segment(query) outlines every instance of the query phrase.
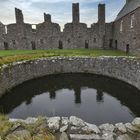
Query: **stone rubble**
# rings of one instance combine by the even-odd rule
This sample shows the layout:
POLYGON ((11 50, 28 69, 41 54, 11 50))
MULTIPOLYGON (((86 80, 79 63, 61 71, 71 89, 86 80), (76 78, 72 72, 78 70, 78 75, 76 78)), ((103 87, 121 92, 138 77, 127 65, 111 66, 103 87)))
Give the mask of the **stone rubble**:
MULTIPOLYGON (((44 138, 46 138, 48 133, 52 134, 52 140, 103 140, 139 140, 140 138, 140 118, 137 118, 132 121, 132 123, 125 123, 127 124, 120 123, 114 124, 116 125, 106 123, 99 126, 99 127, 93 124, 90 124, 75 116, 71 116, 70 118, 64 117, 53 117, 49 118, 45 117, 40 120, 39 118, 27 118, 26 120, 16 119, 9 119, 9 122, 14 123, 12 127, 5 137, 5 140, 28 139, 26 138, 31 139, 31 138, 45 140, 44 138), (55 135, 59 134, 59 138, 55 139, 55 135), (31 129, 34 125, 35 127, 31 130, 29 126, 31 126, 31 129)), ((1 136, 0 140, 4 140, 1 136)))
POLYGON ((117 129, 118 130, 122 133, 126 133, 127 131, 125 125, 122 123, 119 123, 115 124, 115 125, 117 129))
POLYGON ((49 128, 55 132, 59 130, 60 126, 60 122, 61 118, 59 117, 51 117, 53 118, 49 118, 47 121, 48 125, 49 128))

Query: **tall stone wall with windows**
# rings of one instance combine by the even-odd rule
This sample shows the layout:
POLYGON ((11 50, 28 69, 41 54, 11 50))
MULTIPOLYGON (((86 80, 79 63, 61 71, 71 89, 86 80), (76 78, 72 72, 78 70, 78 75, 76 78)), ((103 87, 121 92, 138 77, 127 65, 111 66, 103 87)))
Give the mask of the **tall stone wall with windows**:
POLYGON ((72 23, 67 23, 64 28, 64 30, 62 34, 62 41, 64 48, 89 48, 89 35, 87 29, 87 25, 85 23, 81 23, 80 20, 80 16, 79 3, 74 3, 72 6, 72 16, 73 14, 72 20, 73 18, 72 23))
POLYGON ((106 23, 105 26, 105 35, 104 48, 114 49, 113 48, 113 22, 109 23, 106 23))
POLYGON ((35 42, 37 45, 37 49, 47 49, 58 48, 59 46, 59 42, 61 33, 59 24, 55 23, 54 24, 51 20, 51 15, 47 14, 44 13, 44 22, 40 24, 39 23, 36 27, 36 37, 35 42))
MULTIPOLYGON (((98 22, 92 24, 89 29, 86 24, 80 22, 80 12, 79 3, 74 3, 72 6, 72 22, 65 24, 63 32, 61 32, 60 25, 52 22, 51 15, 44 13, 44 22, 36 25, 36 29, 33 29, 31 24, 24 23, 24 17, 22 11, 19 9, 15 8, 16 23, 7 25, 0 24, 0 48, 1 50, 5 49, 6 50, 10 49, 15 50, 19 49, 22 50, 49 49, 58 48, 60 49, 77 48, 87 48, 85 49, 92 48, 111 49, 113 48, 125 51, 128 51, 136 53, 140 51, 140 7, 134 10, 121 18, 117 18, 114 22, 106 23, 106 11, 105 4, 98 4, 98 22)), ((126 6, 132 1, 127 0, 126 6)))
POLYGON ((114 32, 113 36, 114 40, 113 44, 114 48, 118 48, 120 50, 127 51, 127 47, 129 47, 129 51, 135 53, 140 52, 140 15, 139 17, 140 13, 140 8, 139 8, 134 11, 130 13, 118 20, 114 22, 114 32), (132 16, 134 16, 134 19, 132 19, 132 16), (134 23, 131 23, 132 22, 134 23))
MULTIPOLYGON (((18 50, 18 49, 25 50, 32 49, 32 43, 31 45, 32 35, 32 28, 30 24, 26 24, 24 23, 22 24, 11 24, 7 26, 6 42, 8 45, 7 44, 7 49, 18 50)), ((6 50, 6 45, 5 48, 6 50)))
POLYGON ((13 50, 27 50, 32 49, 32 43, 31 43, 33 39, 32 28, 31 24, 28 24, 24 23, 24 18, 21 10, 16 8, 15 7, 16 23, 7 25, 7 31, 5 35, 5 39, 3 43, 5 45, 3 46, 5 50, 10 50, 8 49, 13 50))
POLYGON ((62 41, 64 45, 64 48, 85 48, 86 46, 86 42, 87 44, 87 49, 88 47, 88 38, 87 25, 83 23, 68 23, 67 25, 66 23, 64 30, 62 38, 62 41))
POLYGON ((85 49, 92 48, 102 48, 106 47, 108 48, 107 44, 109 44, 108 39, 106 36, 108 34, 111 39, 110 35, 112 34, 112 30, 109 29, 112 29, 112 24, 106 24, 109 26, 106 26, 105 19, 105 4, 99 4, 98 9, 98 22, 94 24, 92 24, 90 28, 87 28, 87 25, 83 23, 80 22, 79 8, 79 4, 73 4, 73 9, 72 16, 73 14, 73 19, 72 23, 69 23, 65 25, 63 33, 63 38, 62 38, 64 46, 64 48, 87 48, 85 49), (106 44, 104 43, 106 42, 106 44))
POLYGON ((24 17, 22 11, 19 9, 15 8, 15 13, 16 23, 7 25, 7 30, 3 40, 2 41, 2 36, 0 36, 0 41, 2 45, 1 45, 0 49, 11 50, 19 50, 17 49, 24 50, 46 49, 59 48, 59 49, 76 48, 100 48, 109 47, 106 45, 105 47, 105 42, 108 41, 105 36, 111 34, 112 31, 110 30, 112 25, 108 23, 106 27, 105 18, 105 4, 99 4, 98 9, 98 19, 99 19, 97 23, 93 24, 88 29, 86 24, 80 22, 80 12, 79 3, 73 3, 72 8, 72 15, 73 15, 72 19, 73 19, 71 23, 66 23, 64 29, 62 33, 59 24, 55 23, 53 23, 51 19, 51 15, 49 14, 44 13, 44 22, 36 25, 36 29, 33 29, 31 24, 24 23, 24 17))
POLYGON ((88 33, 89 43, 89 48, 100 48, 99 44, 100 40, 99 33, 99 28, 98 23, 96 23, 94 24, 91 25, 91 28, 88 29, 88 33))

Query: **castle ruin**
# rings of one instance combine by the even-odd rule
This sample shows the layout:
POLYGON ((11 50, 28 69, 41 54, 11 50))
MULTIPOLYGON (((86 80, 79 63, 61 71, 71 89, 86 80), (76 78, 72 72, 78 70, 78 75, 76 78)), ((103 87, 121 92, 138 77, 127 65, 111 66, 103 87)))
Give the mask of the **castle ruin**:
POLYGON ((80 22, 80 14, 79 3, 72 3, 72 22, 65 24, 64 28, 62 33, 60 27, 58 23, 53 23, 51 19, 51 15, 44 13, 44 22, 36 25, 36 29, 32 29, 32 24, 25 23, 23 15, 20 9, 15 8, 15 12, 16 22, 15 24, 4 25, 0 22, 0 50, 22 50, 51 49, 55 48, 64 49, 71 49, 80 48, 91 49, 95 48, 108 49, 117 49, 125 51, 129 49, 129 51, 134 52, 140 52, 140 0, 127 0, 125 5, 118 15, 115 21, 110 23, 106 23, 105 8, 105 4, 98 4, 98 22, 93 24, 88 28, 86 24, 80 22))

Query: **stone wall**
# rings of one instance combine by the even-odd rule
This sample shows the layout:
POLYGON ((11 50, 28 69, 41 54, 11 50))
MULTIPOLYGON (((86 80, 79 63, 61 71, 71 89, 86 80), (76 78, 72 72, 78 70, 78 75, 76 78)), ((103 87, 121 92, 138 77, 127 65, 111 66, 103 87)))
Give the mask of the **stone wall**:
POLYGON ((139 140, 140 138, 140 118, 136 118, 130 123, 122 124, 124 123, 118 123, 114 125, 113 124, 105 123, 107 124, 102 124, 99 126, 93 125, 95 124, 90 124, 86 122, 81 119, 74 116, 69 117, 71 118, 65 117, 60 117, 56 116, 58 117, 54 117, 48 118, 49 117, 35 118, 27 118, 26 120, 16 119, 10 119, 9 122, 12 123, 12 127, 8 129, 10 130, 9 131, 5 137, 6 140, 10 140, 13 138, 17 137, 17 139, 34 139, 41 138, 39 139, 44 140, 45 136, 49 132, 53 133, 56 140, 139 140))
POLYGON ((100 48, 106 47, 105 46, 104 42, 105 44, 105 38, 106 34, 105 33, 106 23, 104 22, 106 22, 105 18, 106 20, 105 11, 105 4, 99 4, 98 7, 98 32, 99 40, 98 44, 100 48))
POLYGON ((47 49, 58 48, 59 46, 59 42, 61 33, 59 24, 46 21, 42 23, 37 25, 36 28, 36 33, 35 37, 36 37, 35 41, 37 48, 35 49, 47 49))
POLYGON ((98 24, 96 23, 94 24, 93 25, 92 23, 91 28, 88 29, 89 39, 89 48, 99 48, 99 41, 100 41, 99 37, 99 33, 98 24))
POLYGON ((50 58, 44 58, 36 60, 20 62, 2 66, 0 69, 0 95, 2 96, 5 92, 13 87, 18 85, 28 80, 29 80, 47 75, 51 74, 66 73, 87 73, 103 75, 115 78, 126 82, 140 89, 140 59, 132 57, 128 58, 129 57, 99 57, 95 58, 85 57, 54 57, 50 58))
MULTIPOLYGON (((4 65, 0 67, 0 97, 8 90, 28 80, 40 77, 51 74, 66 73, 86 73, 97 74, 115 78, 121 80, 130 84, 140 89, 140 59, 133 57, 96 57, 98 58, 90 57, 53 57, 49 58, 42 58, 35 60, 28 61, 18 62, 12 64, 4 65)), ((27 137, 30 139, 35 138, 39 136, 43 139, 46 133, 41 133, 45 131, 48 132, 52 132, 55 136, 57 133, 57 139, 64 140, 62 139, 69 140, 79 140, 83 139, 88 140, 96 139, 101 140, 126 140, 130 139, 135 140, 140 138, 140 118, 136 118, 132 123, 125 123, 127 124, 120 123, 114 124, 116 125, 106 123, 99 126, 85 122, 81 119, 74 116, 69 117, 71 118, 63 117, 55 117, 49 118, 45 117, 38 123, 40 119, 34 118, 29 118, 25 120, 15 119, 11 119, 8 121, 12 124, 8 131, 4 136, 7 140, 13 137, 22 138, 27 137), (32 125, 33 130, 29 129, 32 125)))
POLYGON ((4 49, 4 42, 3 44, 4 40, 5 29, 5 25, 4 24, 0 22, 0 50, 4 49))
POLYGON ((106 24, 105 21, 105 4, 99 4, 98 9, 99 12, 98 17, 98 22, 92 25, 91 28, 87 28, 86 24, 80 22, 80 12, 79 3, 74 3, 72 9, 72 13, 73 19, 71 23, 67 23, 65 24, 63 32, 62 33, 59 24, 51 22, 51 15, 49 14, 44 13, 44 22, 36 25, 36 29, 32 29, 32 25, 24 22, 24 17, 22 11, 22 10, 15 8, 15 11, 16 23, 7 25, 7 32, 4 36, 4 40, 1 35, 0 38, 0 44, 2 44, 0 48, 0 50, 2 49, 9 50, 7 49, 14 50, 27 50, 44 49, 48 49, 57 48, 61 49, 86 48, 108 48, 108 43, 109 45, 108 39, 112 33, 112 24, 106 24))
POLYGON ((111 23, 106 23, 106 27, 105 25, 106 29, 105 27, 105 32, 106 36, 105 34, 104 48, 107 48, 112 49, 113 47, 113 22, 111 23))
POLYGON ((102 48, 109 49, 113 48, 121 50, 126 51, 129 46, 129 52, 135 53, 139 53, 140 51, 140 8, 138 8, 124 16, 116 20, 112 23, 106 23, 105 8, 105 4, 98 4, 98 22, 94 24, 93 23, 89 29, 86 24, 80 22, 80 12, 79 3, 74 3, 72 9, 72 22, 65 24, 63 32, 61 32, 60 26, 56 23, 52 23, 50 14, 44 14, 44 22, 36 25, 37 28, 34 31, 31 24, 25 24, 23 15, 20 9, 15 8, 16 24, 11 24, 7 26, 8 33, 2 36, 1 28, 5 33, 5 28, 1 27, 0 23, 0 50, 5 49, 5 50, 9 49, 13 49, 15 50, 19 49, 23 50, 23 49, 27 50, 36 49, 46 49, 57 48, 62 49, 62 48, 66 49, 77 48, 102 48), (132 15, 134 15, 133 27, 131 27, 131 23, 132 15), (122 23, 122 31, 119 30, 122 23))
POLYGON ((114 36, 113 34, 114 42, 114 48, 118 48, 120 50, 126 51, 126 46, 129 45, 130 51, 130 52, 134 52, 136 53, 140 52, 140 15, 139 17, 140 13, 140 8, 139 8, 134 11, 128 14, 122 18, 114 22, 114 36), (133 28, 131 28, 131 17, 133 13, 134 15, 134 19, 133 28), (122 31, 120 30, 121 26, 121 21, 122 23, 122 31))
MULTIPOLYGON (((30 49, 31 51, 32 47, 32 42, 31 44, 33 36, 32 33, 32 28, 30 24, 21 23, 19 24, 11 24, 7 25, 7 33, 5 38, 5 42, 9 43, 8 44, 7 49, 14 50, 28 50, 30 49)), ((6 50, 6 47, 5 48, 6 50)))
POLYGON ((85 48, 85 46, 86 40, 88 44, 88 38, 87 29, 87 25, 83 23, 69 23, 65 25, 64 30, 62 34, 62 40, 64 49, 65 48, 85 48))
POLYGON ((32 43, 34 39, 33 36, 34 38, 34 36, 32 32, 32 28, 31 24, 24 23, 24 18, 21 10, 16 8, 15 7, 15 11, 16 23, 7 25, 6 28, 7 26, 7 31, 5 31, 4 40, 5 41, 1 42, 3 44, 3 48, 1 49, 10 50, 26 50, 33 49, 33 43, 32 43))

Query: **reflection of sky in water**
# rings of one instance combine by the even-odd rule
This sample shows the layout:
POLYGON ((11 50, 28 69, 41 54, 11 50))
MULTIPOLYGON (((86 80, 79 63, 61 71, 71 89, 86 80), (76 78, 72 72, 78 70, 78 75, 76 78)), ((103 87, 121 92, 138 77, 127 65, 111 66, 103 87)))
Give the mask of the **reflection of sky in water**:
MULTIPOLYGON (((21 101, 19 96, 16 102, 20 101, 15 107, 8 109, 10 110, 8 113, 10 117, 17 118, 25 118, 29 116, 35 117, 40 115, 47 116, 68 116, 74 115, 79 117, 85 120, 85 121, 97 124, 107 123, 127 122, 132 120, 136 115, 132 111, 136 106, 130 105, 128 101, 129 99, 132 100, 132 94, 128 93, 134 90, 132 87, 123 83, 113 83, 116 86, 122 85, 122 88, 117 88, 108 86, 108 84, 112 83, 112 79, 104 78, 100 82, 98 81, 99 77, 93 77, 85 80, 85 78, 83 75, 83 82, 82 79, 82 75, 80 75, 80 79, 78 84, 76 80, 76 74, 74 80, 70 74, 67 78, 66 74, 64 80, 63 78, 63 83, 60 84, 58 79, 61 78, 58 76, 55 80, 59 82, 54 82, 55 78, 50 77, 50 83, 47 84, 49 77, 45 79, 48 79, 43 86, 44 82, 40 83, 42 79, 40 79, 38 87, 33 84, 37 82, 35 80, 30 82, 27 85, 25 84, 22 85, 23 89, 20 88, 16 89, 15 87, 14 95, 16 92, 25 96, 21 101), (28 87, 32 86, 32 82, 34 87, 26 91, 28 87), (103 85, 104 80, 109 83, 103 85), (71 85, 67 87, 67 84, 71 83, 71 85), (55 88, 51 83, 55 84, 55 88), (21 89, 22 93, 19 93, 21 89), (125 97, 127 93, 128 97, 125 97), (72 81, 69 83, 68 80, 72 81), (100 86, 97 88, 98 84, 100 86), (104 87, 106 85, 109 87, 104 87), (95 80, 96 84, 94 85, 95 80), (89 83, 89 87, 87 86, 89 83), (108 91, 105 90, 108 89, 108 91), (93 86, 92 84, 93 81, 93 86), (25 90, 24 88, 25 85, 25 90)), ((140 107, 140 103, 137 103, 138 98, 140 95, 133 93, 134 97, 134 102, 136 102, 137 107, 140 107)), ((5 97, 4 101, 9 97, 5 97)), ((78 81, 78 74, 77 79, 78 81)))

